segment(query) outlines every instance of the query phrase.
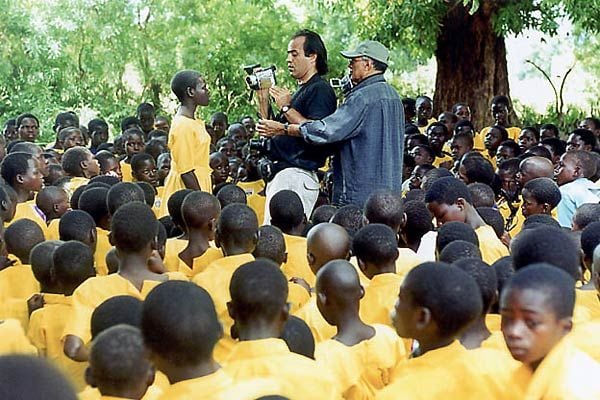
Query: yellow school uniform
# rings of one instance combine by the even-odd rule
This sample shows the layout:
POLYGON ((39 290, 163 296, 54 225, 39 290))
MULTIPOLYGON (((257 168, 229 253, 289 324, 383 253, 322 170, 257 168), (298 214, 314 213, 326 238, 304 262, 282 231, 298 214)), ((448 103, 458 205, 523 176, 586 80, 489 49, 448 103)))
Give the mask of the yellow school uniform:
POLYGON ((310 294, 305 288, 298 284, 292 282, 288 282, 288 297, 287 301, 290 306, 290 312, 295 313, 311 300, 310 294))
POLYGON ((596 362, 600 362, 600 320, 596 320, 591 322, 580 324, 574 327, 567 337, 577 348, 584 352, 589 356, 593 358, 596 362))
POLYGON ((290 279, 294 277, 303 278, 312 288, 316 284, 316 278, 308 265, 307 256, 307 247, 306 238, 303 237, 284 234, 284 238, 286 246, 287 256, 287 260, 282 267, 282 271, 287 278, 290 279))
MULTIPOLYGON (((485 136, 491 127, 491 125, 482 129, 479 133, 474 136, 474 150, 482 152, 488 152, 485 148, 484 143, 485 136)), ((504 129, 506 129, 508 133, 508 139, 511 139, 518 143, 518 137, 522 128, 514 127, 509 127, 504 129)))
POLYGON ((485 318, 485 322, 487 327, 491 332, 500 331, 501 331, 501 315, 499 314, 494 314, 488 313, 485 318))
POLYGON ((85 185, 89 183, 89 179, 84 177, 71 177, 70 180, 63 185, 64 190, 67 192, 68 196, 69 200, 70 199, 74 192, 80 187, 85 185))
MULTIPOLYGON (((170 172, 165 180, 165 186, 163 198, 166 200, 175 192, 185 188, 181 176, 182 174, 193 171, 197 179, 201 189, 210 193, 212 188, 211 179, 211 170, 209 166, 209 158, 211 138, 206 131, 204 121, 197 119, 191 119, 177 114, 173 119, 172 125, 169 134, 168 141, 172 159, 170 172)), ((167 206, 167 201, 162 201, 160 214, 158 215, 163 216, 168 214, 167 206)))
POLYGON ((29 341, 21 325, 18 320, 10 319, 3 320, 0 320, 0 355, 16 354, 37 355, 37 350, 29 341))
POLYGON ((165 257, 163 262, 168 272, 178 271, 180 262, 179 253, 186 247, 188 242, 187 239, 169 238, 166 243, 165 250, 165 257))
POLYGON ((26 330, 29 322, 29 318, 27 305, 27 301, 34 293, 39 293, 40 289, 39 283, 35 278, 31 269, 30 265, 24 264, 17 260, 15 264, 0 271, 0 318, 5 319, 15 319, 19 321, 22 327, 26 330))
POLYGON ((511 206, 516 209, 516 210, 511 221, 509 221, 511 214, 511 210, 505 199, 498 202, 498 210, 501 214, 504 219, 505 223, 505 227, 507 231, 513 238, 522 230, 522 226, 525 219, 521 211, 522 200, 518 200, 517 202, 513 202, 511 206))
POLYGON ((224 365, 225 371, 230 374, 236 379, 271 378, 284 383, 289 391, 287 397, 293 399, 328 399, 339 398, 339 392, 332 376, 329 371, 317 367, 318 363, 308 358, 291 352, 283 340, 275 338, 268 338, 259 340, 243 341, 236 343, 224 365))
MULTIPOLYGON (((144 281, 140 291, 129 281, 116 273, 105 276, 92 277, 81 284, 74 292, 72 298, 72 302, 74 311, 73 316, 68 322, 63 333, 63 338, 67 335, 73 335, 78 337, 86 343, 91 340, 90 323, 91 315, 96 307, 108 299, 120 295, 129 295, 137 298, 143 300, 152 289, 162 282, 150 280, 144 281)), ((177 273, 166 274, 168 280, 177 279, 186 280, 184 275, 177 273)))
POLYGON ((427 129, 432 123, 437 122, 437 119, 435 118, 431 118, 427 121, 427 125, 422 127, 418 127, 420 133, 425 134, 426 134, 427 129))
POLYGON ((597 290, 588 290, 576 289, 576 297, 575 306, 576 308, 580 307, 589 311, 589 317, 593 320, 600 320, 600 301, 597 290))
POLYGON ((598 377, 600 373, 600 365, 585 353, 577 349, 567 336, 565 337, 551 350, 533 373, 525 365, 521 365, 521 371, 529 372, 530 378, 527 383, 523 399, 527 400, 542 399, 600 399, 600 381, 598 377))
POLYGON ((108 267, 106 261, 106 255, 113 247, 110 243, 108 236, 110 232, 101 228, 97 227, 96 229, 97 235, 97 241, 96 250, 94 256, 96 271, 98 275, 108 275, 108 267))
POLYGON ((369 286, 365 289, 365 293, 360 302, 360 316, 363 321, 368 324, 382 324, 392 326, 392 322, 390 314, 394 307, 399 291, 400 286, 403 279, 401 276, 391 273, 375 275, 371 280, 369 286))
POLYGON ((265 184, 263 180, 262 179, 260 180, 248 182, 243 182, 241 181, 236 184, 239 187, 243 189, 247 196, 248 197, 252 195, 260 192, 265 188, 265 184))
POLYGON ((59 227, 60 219, 57 218, 50 221, 47 226, 46 236, 46 240, 59 240, 60 238, 59 231, 59 227))
POLYGON ((500 240, 491 226, 485 225, 475 229, 479 242, 479 246, 482 256, 483 261, 491 265, 493 263, 500 258, 509 255, 508 249, 500 240))
POLYGON ((45 217, 43 213, 36 205, 34 200, 30 200, 25 202, 17 204, 14 218, 12 219, 10 223, 5 223, 5 227, 8 227, 12 223, 18 220, 23 219, 29 219, 36 223, 42 230, 46 239, 47 235, 48 226, 47 228, 45 217))
POLYGON ((193 259, 193 265, 191 269, 183 260, 179 259, 179 265, 178 270, 189 278, 192 278, 199 273, 205 270, 207 266, 211 263, 216 260, 224 257, 222 252, 220 248, 210 247, 203 254, 193 259))
POLYGON ((432 164, 434 167, 439 168, 443 163, 450 162, 452 166, 454 162, 452 156, 449 154, 444 154, 442 151, 442 157, 435 157, 435 159, 432 164))
POLYGON ((224 329, 224 337, 218 343, 215 349, 215 357, 219 362, 229 353, 234 343, 230 334, 230 330, 233 323, 233 319, 229 315, 226 304, 231 300, 229 289, 229 285, 233 274, 241 265, 254 260, 253 254, 243 254, 223 257, 214 261, 202 272, 194 276, 192 281, 206 290, 211 296, 215 304, 215 308, 218 316, 224 329))
POLYGON ((264 214, 266 201, 266 197, 257 193, 247 196, 247 205, 256 213, 259 223, 263 223, 261 222, 264 221, 264 214))
POLYGON ((394 382, 378 393, 376 399, 430 399, 439 398, 457 400, 469 399, 516 398, 513 394, 521 392, 511 386, 510 380, 514 377, 513 371, 518 368, 518 364, 501 352, 485 349, 467 350, 456 341, 447 346, 429 351, 423 355, 408 360, 399 364, 394 374, 394 382))
POLYGON ((313 296, 295 315, 303 320, 309 327, 312 333, 316 343, 329 339, 336 334, 336 328, 328 323, 323 317, 318 309, 315 296, 313 296))
MULTIPOLYGON (((123 399, 119 397, 102 396, 97 388, 93 388, 90 386, 86 386, 78 395, 78 400, 112 400, 123 399)), ((144 395, 140 400, 155 400, 162 399, 163 391, 154 384, 149 387, 144 395)))
POLYGON ((133 178, 131 164, 126 162, 123 160, 121 161, 120 162, 120 166, 122 174, 122 182, 134 182, 133 178))
POLYGON ((391 382, 391 373, 398 363, 407 359, 407 354, 402 341, 393 329, 387 326, 377 324, 372 325, 375 330, 374 336, 353 346, 347 346, 333 339, 327 340, 316 345, 315 358, 319 364, 323 365, 324 369, 332 371, 346 399, 373 398, 376 391, 380 390, 391 382))
POLYGON ((282 386, 274 380, 266 379, 238 380, 233 378, 221 368, 213 373, 202 377, 182 381, 172 384, 163 394, 160 400, 193 400, 201 398, 204 400, 224 400, 228 399, 245 400, 253 400, 263 396, 282 393, 282 386))
POLYGON ((407 275, 413 268, 420 264, 424 262, 412 249, 408 248, 398 248, 399 253, 399 257, 396 261, 396 274, 397 274, 403 277, 407 275))
POLYGON ((44 356, 58 366, 65 376, 69 378, 78 391, 85 387, 85 382, 84 375, 87 363, 73 361, 66 356, 63 351, 63 345, 61 338, 68 319, 72 317, 73 311, 71 296, 66 296, 57 294, 43 293, 44 306, 31 314, 27 335, 34 346, 38 349, 40 356, 44 356))

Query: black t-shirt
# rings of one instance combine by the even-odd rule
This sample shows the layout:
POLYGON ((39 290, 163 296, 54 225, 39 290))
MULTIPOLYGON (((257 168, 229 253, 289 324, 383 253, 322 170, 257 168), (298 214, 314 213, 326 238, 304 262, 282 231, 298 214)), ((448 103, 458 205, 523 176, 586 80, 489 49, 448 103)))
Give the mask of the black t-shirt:
MULTIPOLYGON (((275 162, 274 169, 275 173, 290 167, 296 167, 311 171, 316 171, 324 165, 327 157, 331 154, 331 146, 318 146, 307 144, 302 137, 280 135, 273 138, 271 143, 270 158, 275 162)), ((312 78, 297 90, 292 97, 291 106, 307 119, 320 120, 336 111, 337 101, 333 88, 316 73, 312 78)), ((287 122, 284 115, 279 122, 287 122)))

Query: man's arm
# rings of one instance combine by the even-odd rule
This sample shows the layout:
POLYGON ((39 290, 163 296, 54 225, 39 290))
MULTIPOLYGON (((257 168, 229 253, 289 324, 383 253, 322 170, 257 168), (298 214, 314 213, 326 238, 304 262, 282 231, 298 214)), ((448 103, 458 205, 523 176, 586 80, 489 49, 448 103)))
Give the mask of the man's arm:
POLYGON ((197 190, 195 191, 201 190, 200 185, 196 176, 194 172, 194 170, 181 174, 181 178, 185 187, 188 189, 197 190))
POLYGON ((290 124, 299 124, 308 120, 306 117, 299 113, 296 109, 290 107, 292 101, 292 96, 290 92, 286 89, 281 88, 277 87, 273 87, 269 89, 269 93, 274 99, 280 111, 285 105, 291 108, 284 113, 285 117, 290 124))

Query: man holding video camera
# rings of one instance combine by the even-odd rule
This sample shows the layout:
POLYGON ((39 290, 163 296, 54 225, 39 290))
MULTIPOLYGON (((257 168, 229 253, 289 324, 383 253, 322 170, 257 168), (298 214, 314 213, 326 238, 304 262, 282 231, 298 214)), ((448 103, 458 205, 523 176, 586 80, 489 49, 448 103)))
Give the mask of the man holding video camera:
MULTIPOLYGON (((307 30, 302 30, 293 35, 289 43, 287 53, 287 64, 290 74, 297 80, 299 87, 293 95, 286 89, 274 87, 257 91, 261 117, 276 121, 284 131, 289 124, 297 124, 310 120, 319 120, 335 112, 337 101, 333 89, 321 76, 328 72, 326 47, 317 33, 307 30), (274 115, 270 107, 269 95, 273 98, 279 110, 279 115, 274 115)), ((269 202, 274 194, 282 190, 293 190, 299 195, 302 201, 306 217, 309 218, 318 196, 320 187, 316 171, 324 165, 330 151, 327 146, 315 146, 306 142, 303 138, 283 135, 271 138, 268 155, 272 162, 272 180, 267 184, 264 223, 270 224, 269 202)))
POLYGON ((342 56, 349 60, 349 68, 353 87, 347 95, 344 103, 332 114, 324 118, 287 125, 282 128, 281 123, 273 121, 260 120, 256 130, 262 135, 268 137, 283 135, 299 137, 311 144, 322 145, 339 144, 333 164, 333 203, 337 205, 351 204, 362 207, 371 193, 376 190, 385 189, 400 193, 402 180, 404 129, 404 117, 403 106, 397 92, 385 81, 384 74, 388 64, 389 53, 386 47, 375 41, 366 41, 359 44, 355 50, 341 52, 342 56))

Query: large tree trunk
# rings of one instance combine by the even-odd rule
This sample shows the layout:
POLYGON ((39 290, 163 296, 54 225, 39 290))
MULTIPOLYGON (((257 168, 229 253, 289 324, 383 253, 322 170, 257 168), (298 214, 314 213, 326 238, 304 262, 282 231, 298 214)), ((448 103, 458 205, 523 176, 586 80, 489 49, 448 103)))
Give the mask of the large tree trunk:
POLYGON ((436 50, 437 70, 434 101, 435 114, 448 110, 457 102, 464 102, 470 105, 475 127, 479 130, 493 122, 490 112, 490 101, 494 95, 509 95, 509 88, 506 55, 505 39, 495 33, 492 26, 492 16, 495 10, 494 2, 483 1, 477 12, 473 16, 460 4, 453 5, 442 22, 441 31, 438 37, 436 50))

